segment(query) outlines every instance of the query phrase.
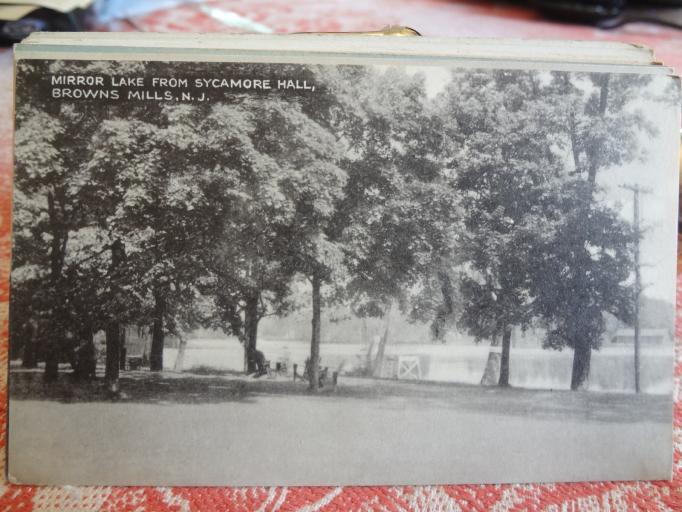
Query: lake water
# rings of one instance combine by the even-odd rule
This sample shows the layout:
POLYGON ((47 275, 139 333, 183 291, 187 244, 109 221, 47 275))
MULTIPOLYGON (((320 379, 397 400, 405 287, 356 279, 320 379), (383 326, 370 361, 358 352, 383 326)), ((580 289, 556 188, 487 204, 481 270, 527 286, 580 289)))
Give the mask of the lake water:
MULTIPOLYGON (((401 356, 419 356, 421 378, 425 380, 471 384, 480 384, 490 349, 487 345, 431 344, 396 344, 386 346, 386 359, 395 360, 401 356)), ((510 380, 512 386, 539 389, 568 389, 570 384, 573 350, 559 351, 514 346, 511 351, 510 380)), ((593 351, 589 386, 590 390, 621 392, 634 391, 634 359, 632 346, 607 346, 598 351, 593 351)), ((201 367, 219 370, 243 371, 243 348, 235 339, 193 339, 188 342, 183 369, 190 370, 201 367)), ((648 393, 663 394, 670 393, 673 388, 673 347, 643 347, 641 354, 641 378, 642 390, 648 393)), ((321 348, 321 364, 341 374, 356 371, 365 364, 369 346, 360 344, 344 344, 322 343, 321 348)), ((259 340, 258 347, 273 366, 277 361, 286 361, 291 372, 292 364, 298 364, 301 372, 309 352, 309 343, 304 341, 263 340, 259 340)), ((168 348, 164 350, 164 368, 173 369, 178 349, 168 348)))

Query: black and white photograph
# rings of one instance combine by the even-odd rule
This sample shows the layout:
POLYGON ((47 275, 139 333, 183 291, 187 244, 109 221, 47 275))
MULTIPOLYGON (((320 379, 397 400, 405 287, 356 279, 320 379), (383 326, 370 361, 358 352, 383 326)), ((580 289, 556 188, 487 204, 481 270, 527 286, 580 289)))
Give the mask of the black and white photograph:
POLYGON ((566 69, 446 65, 432 62, 365 64, 24 59, 17 61, 15 160, 10 315, 9 479, 16 483, 116 485, 274 485, 413 484, 598 480, 669 479, 672 468, 672 424, 679 125, 679 83, 668 75, 566 69))

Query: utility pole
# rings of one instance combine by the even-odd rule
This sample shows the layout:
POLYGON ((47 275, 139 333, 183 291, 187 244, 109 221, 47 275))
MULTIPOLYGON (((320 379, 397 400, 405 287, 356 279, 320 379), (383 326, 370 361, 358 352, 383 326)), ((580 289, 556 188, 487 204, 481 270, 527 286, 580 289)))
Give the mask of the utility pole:
POLYGON ((627 185, 623 187, 633 192, 633 218, 634 240, 634 264, 635 270, 634 297, 634 317, 633 321, 634 327, 634 362, 635 392, 639 394, 641 390, 640 381, 640 298, 642 289, 641 276, 640 249, 641 232, 640 211, 640 194, 647 193, 637 184, 635 185, 627 185))
POLYGON ((641 285, 640 258, 640 227, 639 200, 640 190, 638 185, 633 187, 634 201, 634 216, 633 220, 635 241, 634 252, 635 276, 635 288, 634 292, 635 296, 634 313, 634 355, 635 377, 635 392, 640 394, 640 328, 639 317, 641 285))

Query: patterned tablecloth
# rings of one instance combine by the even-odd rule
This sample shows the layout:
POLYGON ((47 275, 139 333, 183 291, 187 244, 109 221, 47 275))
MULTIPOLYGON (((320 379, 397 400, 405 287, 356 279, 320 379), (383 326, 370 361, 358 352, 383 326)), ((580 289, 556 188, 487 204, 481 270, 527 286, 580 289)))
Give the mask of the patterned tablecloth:
MULTIPOLYGON (((0 485, 0 511, 58 510, 151 511, 237 510, 242 511, 345 510, 567 510, 682 510, 682 410, 678 390, 682 367, 680 336, 682 325, 678 320, 675 380, 674 476, 672 482, 605 482, 584 484, 388 487, 244 488, 155 488, 69 487, 59 488, 0 485)), ((444 0, 380 0, 375 2, 331 0, 253 0, 247 3, 234 0, 213 0, 202 4, 188 4, 113 23, 106 28, 117 30, 173 31, 236 31, 200 9, 202 5, 238 14, 278 32, 375 30, 389 24, 404 24, 414 27, 425 35, 452 36, 554 38, 630 41, 653 47, 659 59, 682 71, 682 32, 645 24, 633 24, 617 31, 607 32, 591 28, 541 22, 533 13, 511 6, 493 6, 480 2, 448 2, 444 0)), ((11 204, 12 76, 10 51, 0 51, 0 322, 0 443, 4 448, 7 392, 7 318, 11 204)), ((682 295, 682 279, 678 278, 678 304, 682 295)))

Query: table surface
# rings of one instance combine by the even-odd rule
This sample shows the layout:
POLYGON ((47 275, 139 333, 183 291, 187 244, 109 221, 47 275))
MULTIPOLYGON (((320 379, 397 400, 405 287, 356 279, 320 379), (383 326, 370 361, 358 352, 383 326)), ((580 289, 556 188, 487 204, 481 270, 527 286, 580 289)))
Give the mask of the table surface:
MULTIPOLYGON (((674 476, 671 482, 611 482, 539 485, 438 486, 275 488, 114 488, 110 487, 70 488, 31 487, 0 484, 0 511, 56 510, 159 511, 220 510, 432 510, 636 510, 682 510, 682 414, 677 393, 682 367, 678 340, 675 374, 674 476)), ((534 12, 509 5, 438 0, 379 0, 374 2, 354 0, 253 0, 247 3, 234 0, 214 0, 200 4, 236 13, 280 33, 310 31, 366 31, 397 24, 412 26, 426 36, 486 37, 616 40, 642 44, 655 50, 657 58, 678 71, 682 70, 682 31, 646 24, 632 24, 614 31, 542 21, 534 12)), ((7 319, 11 216, 12 66, 10 50, 0 50, 0 426, 0 443, 4 448, 7 392, 7 319)), ((206 14, 198 4, 186 4, 107 24, 103 29, 152 31, 239 32, 206 14)), ((678 305, 682 294, 682 280, 678 279, 678 305)), ((682 327, 678 321, 677 340, 682 327)))

